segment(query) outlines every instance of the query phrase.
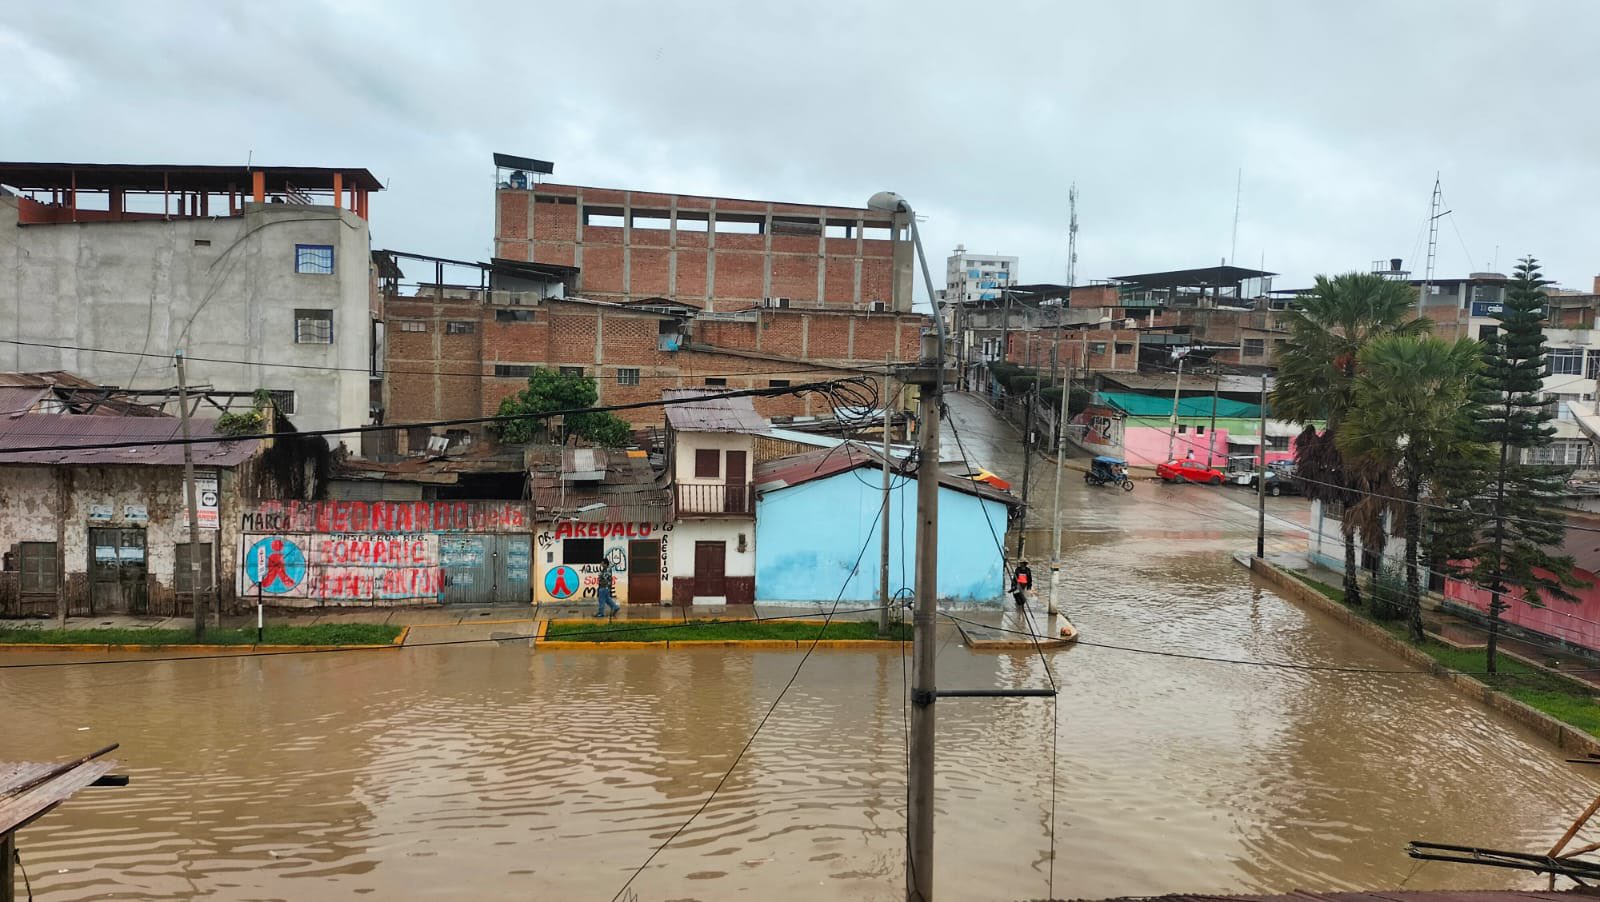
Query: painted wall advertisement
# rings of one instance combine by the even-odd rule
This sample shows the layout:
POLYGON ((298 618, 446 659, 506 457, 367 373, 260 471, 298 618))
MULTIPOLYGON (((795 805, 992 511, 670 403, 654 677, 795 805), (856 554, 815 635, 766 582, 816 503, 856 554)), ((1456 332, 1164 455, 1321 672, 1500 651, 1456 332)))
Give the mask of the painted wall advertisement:
POLYGON ((609 569, 613 577, 615 597, 619 603, 655 603, 670 595, 665 586, 668 580, 666 564, 670 527, 647 523, 583 523, 559 522, 536 535, 536 551, 540 564, 540 575, 535 587, 537 599, 543 603, 569 603, 594 601, 602 572, 609 569), (653 597, 630 598, 630 569, 638 573, 644 569, 643 562, 629 559, 632 554, 649 554, 651 575, 659 574, 658 590, 653 597))
POLYGON ((431 533, 397 534, 331 533, 310 535, 275 535, 249 534, 242 537, 238 585, 240 596, 253 597, 259 592, 267 598, 331 601, 368 601, 437 598, 444 585, 439 536, 431 533))

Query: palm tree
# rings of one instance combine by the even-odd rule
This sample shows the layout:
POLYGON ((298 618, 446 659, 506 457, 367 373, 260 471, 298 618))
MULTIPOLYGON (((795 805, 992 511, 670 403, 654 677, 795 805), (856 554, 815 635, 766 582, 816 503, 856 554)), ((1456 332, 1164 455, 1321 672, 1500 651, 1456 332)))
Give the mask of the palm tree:
MULTIPOLYGON (((1345 602, 1359 607, 1361 603, 1356 556, 1356 538, 1362 518, 1348 513, 1364 496, 1344 464, 1337 441, 1340 426, 1351 406, 1361 350, 1372 340, 1387 335, 1421 336, 1432 328, 1429 320, 1413 318, 1412 308, 1417 299, 1416 291, 1407 283, 1368 273, 1346 273, 1335 277, 1317 276, 1313 289, 1299 299, 1300 307, 1286 316, 1289 335, 1279 356, 1279 370, 1271 404, 1276 416, 1311 427, 1320 420, 1326 423, 1321 442, 1308 442, 1305 433, 1296 445, 1296 467, 1310 496, 1326 505, 1339 504, 1346 508, 1341 523, 1345 546, 1345 602)), ((1380 521, 1367 517, 1364 545, 1382 544, 1382 538, 1369 530, 1380 521)))
POLYGON ((1404 517, 1406 592, 1404 602, 1413 641, 1422 641, 1418 548, 1421 540, 1421 502, 1424 486, 1444 468, 1477 450, 1470 403, 1477 373, 1482 364, 1481 347, 1474 339, 1453 340, 1405 335, 1390 335, 1372 339, 1360 352, 1351 401, 1337 439, 1350 469, 1375 479, 1389 476, 1403 495, 1392 499, 1404 517))

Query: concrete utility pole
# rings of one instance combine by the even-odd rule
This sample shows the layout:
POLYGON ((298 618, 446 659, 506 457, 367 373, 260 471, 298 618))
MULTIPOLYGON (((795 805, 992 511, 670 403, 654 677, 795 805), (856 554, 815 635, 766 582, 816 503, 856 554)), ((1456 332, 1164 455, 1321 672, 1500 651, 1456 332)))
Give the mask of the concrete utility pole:
POLYGON ((1257 482, 1258 498, 1258 530, 1255 557, 1264 558, 1265 495, 1267 478, 1267 468, 1266 459, 1267 441, 1266 430, 1267 378, 1264 372, 1261 377, 1259 435, 1260 442, 1258 455, 1259 469, 1257 482))
POLYGON ((181 431, 184 440, 183 455, 189 525, 189 563, 191 578, 190 585, 194 619, 194 634, 197 639, 203 637, 205 626, 205 594, 201 588, 201 577, 200 548, 198 534, 198 500, 192 449, 189 409, 187 397, 185 359, 180 349, 175 355, 180 404, 181 431))
POLYGON ((1021 526, 1018 531, 1016 554, 1019 560, 1023 557, 1025 548, 1026 516, 1028 505, 1034 430, 1033 423, 1038 389, 1036 383, 1024 397, 1025 408, 1023 446, 1024 454, 1024 471, 1022 481, 1021 499, 1024 516, 1021 526))
POLYGON ((1050 628, 1054 628, 1054 618, 1059 612, 1058 597, 1061 543, 1061 487, 1065 453, 1065 429, 1068 413, 1073 369, 1070 358, 1065 371, 1066 377, 1057 422, 1055 480, 1054 487, 1050 589, 1047 604, 1050 628))
POLYGON ((1214 456, 1219 389, 1220 389, 1220 372, 1214 360, 1212 365, 1213 375, 1213 401, 1211 413, 1210 428, 1207 446, 1208 452, 1207 463, 1208 467, 1214 466, 1214 456))
POLYGON ((1174 459, 1174 442, 1177 431, 1178 411, 1181 394, 1181 382, 1183 370, 1183 363, 1186 358, 1186 354, 1176 356, 1177 366, 1177 379, 1175 384, 1173 406, 1170 421, 1170 427, 1168 431, 1169 439, 1168 460, 1174 459))
POLYGON ((890 590, 890 534, 889 530, 891 501, 890 441, 891 435, 890 371, 892 356, 886 353, 883 386, 883 399, 884 411, 882 453, 882 474, 883 496, 881 517, 880 578, 879 592, 881 608, 879 612, 879 637, 888 637, 890 630, 890 609, 892 601, 890 590))
POLYGON ((934 758, 936 673, 937 561, 939 463, 942 350, 933 336, 925 335, 918 381, 921 399, 920 454, 917 468, 918 517, 916 555, 916 608, 914 618, 914 666, 911 696, 908 826, 908 899, 918 902, 931 902, 933 895, 934 758))

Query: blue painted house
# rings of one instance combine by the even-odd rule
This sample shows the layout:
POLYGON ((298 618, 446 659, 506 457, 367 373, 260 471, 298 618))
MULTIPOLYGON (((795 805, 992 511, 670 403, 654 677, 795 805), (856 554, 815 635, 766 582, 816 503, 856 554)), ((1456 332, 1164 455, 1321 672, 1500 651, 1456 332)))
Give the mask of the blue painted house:
MULTIPOLYGON (((833 602, 844 586, 842 601, 872 603, 878 599, 881 523, 876 523, 882 502, 882 458, 877 452, 853 443, 762 463, 756 470, 756 596, 762 602, 833 602)), ((998 602, 1006 590, 1005 559, 996 539, 1005 537, 1009 510, 1018 503, 1012 495, 968 479, 946 475, 939 491, 938 592, 940 599, 965 602, 998 602)), ((915 570, 916 478, 896 472, 891 462, 890 543, 890 592, 913 586, 915 570)))

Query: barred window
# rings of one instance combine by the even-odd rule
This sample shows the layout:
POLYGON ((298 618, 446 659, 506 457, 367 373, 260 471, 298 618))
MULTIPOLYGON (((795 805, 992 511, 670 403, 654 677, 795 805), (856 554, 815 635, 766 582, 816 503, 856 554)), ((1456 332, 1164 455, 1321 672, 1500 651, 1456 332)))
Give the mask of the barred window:
POLYGON ((637 386, 641 383, 640 369, 636 368, 619 368, 616 372, 616 385, 637 386))
POLYGON ((471 334, 475 332, 475 323, 470 321, 448 321, 446 333, 450 335, 471 334))
POLYGON ((401 320, 397 322, 397 331, 404 332, 426 333, 428 330, 428 325, 427 321, 421 320, 401 320))
POLYGON ((329 309, 295 309, 296 326, 295 337, 296 343, 333 344, 333 311, 329 309))
POLYGON ((318 245, 296 244, 295 249, 295 272, 302 274, 334 274, 334 247, 327 245, 318 245))
MULTIPOLYGON (((192 576, 190 551, 191 547, 189 543, 176 543, 175 548, 175 565, 173 585, 175 591, 181 594, 187 594, 195 591, 192 576)), ((210 543, 201 543, 198 562, 201 566, 200 585, 201 590, 208 589, 213 585, 212 547, 210 543)))
POLYGON ((496 364, 494 368, 494 375, 497 377, 516 377, 525 378, 531 375, 533 367, 530 365, 518 365, 496 364))

